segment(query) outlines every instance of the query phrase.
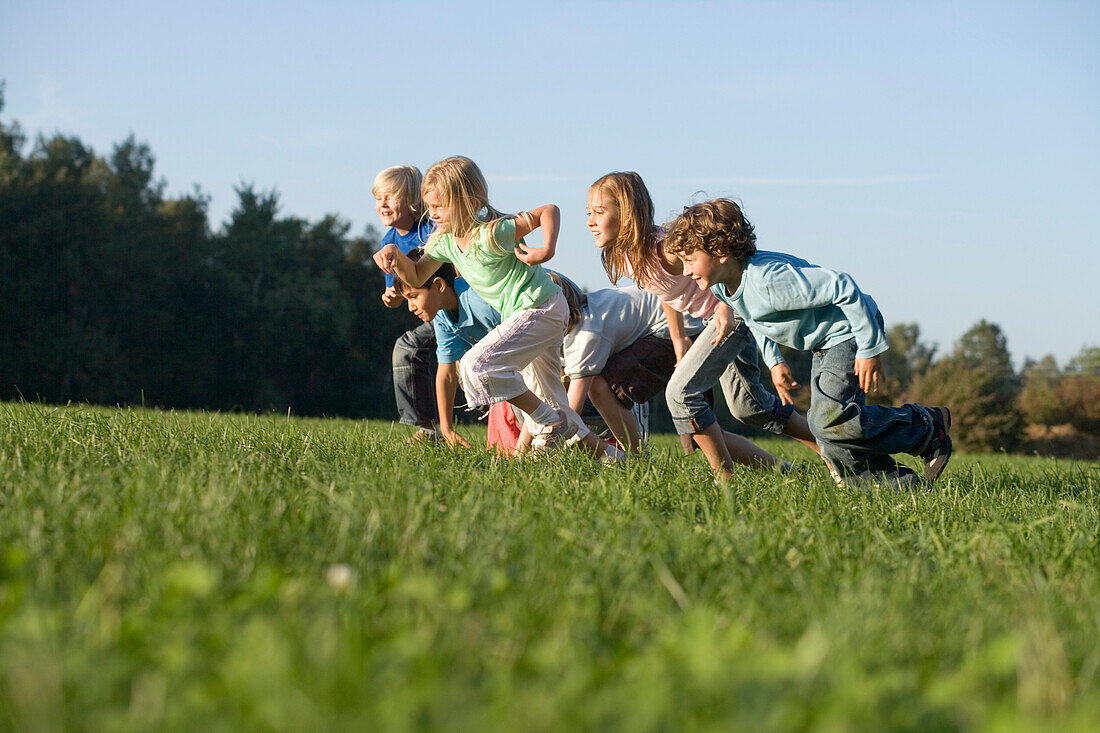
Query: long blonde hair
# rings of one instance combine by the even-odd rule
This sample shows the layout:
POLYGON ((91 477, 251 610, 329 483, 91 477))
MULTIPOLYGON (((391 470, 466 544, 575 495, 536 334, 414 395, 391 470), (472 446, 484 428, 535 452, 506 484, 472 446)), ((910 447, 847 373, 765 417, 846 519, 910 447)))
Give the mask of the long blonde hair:
POLYGON ((632 276, 639 286, 644 286, 652 277, 659 264, 657 249, 657 229, 654 223, 654 206, 649 193, 640 175, 632 171, 609 173, 596 180, 590 187, 589 192, 596 190, 605 198, 613 202, 619 212, 619 231, 615 241, 601 248, 601 259, 610 280, 614 283, 623 276, 632 276))
POLYGON ((503 249, 493 244, 493 235, 498 224, 508 216, 493 208, 489 203, 487 182, 476 164, 469 158, 462 156, 452 156, 432 164, 424 174, 421 186, 422 195, 432 191, 438 194, 449 215, 449 232, 455 237, 465 237, 480 226, 488 226, 488 242, 498 250, 503 249))

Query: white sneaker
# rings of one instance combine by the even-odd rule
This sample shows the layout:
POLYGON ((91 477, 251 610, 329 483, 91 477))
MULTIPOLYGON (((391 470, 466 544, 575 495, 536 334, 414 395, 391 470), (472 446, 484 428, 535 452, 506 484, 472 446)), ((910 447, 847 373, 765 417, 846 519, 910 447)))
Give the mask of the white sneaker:
POLYGON ((569 421, 564 411, 557 409, 558 420, 546 426, 541 426, 538 432, 534 433, 531 445, 532 451, 539 452, 563 447, 569 439, 577 433, 577 427, 569 421))

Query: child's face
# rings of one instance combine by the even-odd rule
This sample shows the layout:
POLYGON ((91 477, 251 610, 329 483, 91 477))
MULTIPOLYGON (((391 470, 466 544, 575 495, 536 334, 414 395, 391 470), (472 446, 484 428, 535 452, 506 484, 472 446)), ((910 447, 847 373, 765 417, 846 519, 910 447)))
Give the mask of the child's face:
POLYGON ((436 278, 432 278, 424 287, 404 290, 409 311, 425 322, 430 322, 443 307, 442 290, 438 285, 440 281, 436 278))
POLYGON ((423 193, 423 200, 429 216, 434 223, 437 231, 446 232, 450 222, 449 209, 444 206, 441 196, 437 191, 429 189, 423 193))
POLYGON ((393 192, 378 191, 374 193, 376 210, 384 226, 402 229, 409 229, 413 222, 413 213, 407 201, 397 194, 393 192))
POLYGON ((601 248, 613 245, 618 237, 620 226, 618 206, 598 189, 594 188, 589 191, 587 202, 587 208, 588 214, 587 225, 594 238, 596 246, 601 248))
POLYGON ((724 282, 724 278, 730 258, 726 256, 716 257, 702 250, 695 250, 689 253, 681 253, 677 255, 682 262, 684 274, 694 279, 701 289, 707 289, 719 282, 724 282))

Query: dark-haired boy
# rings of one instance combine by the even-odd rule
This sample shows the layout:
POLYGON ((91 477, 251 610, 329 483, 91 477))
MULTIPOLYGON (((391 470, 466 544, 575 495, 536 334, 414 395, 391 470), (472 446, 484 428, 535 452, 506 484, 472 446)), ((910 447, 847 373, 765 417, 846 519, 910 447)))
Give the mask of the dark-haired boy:
MULTIPOLYGON (((436 389, 440 432, 449 445, 469 445, 454 429, 453 407, 459 381, 458 362, 469 349, 500 323, 499 313, 484 301, 455 271, 451 264, 445 262, 424 285, 416 289, 398 277, 395 281, 395 291, 408 302, 408 309, 426 323, 432 323, 435 329, 437 362, 436 389)), ((590 453, 606 463, 622 461, 626 454, 587 431, 578 442, 584 445, 590 453)))
MULTIPOLYGON (((897 407, 865 404, 866 393, 877 389, 882 373, 880 354, 888 349, 883 319, 874 301, 861 291, 849 275, 822 268, 789 254, 756 250, 754 230, 735 201, 718 199, 686 208, 668 227, 663 246, 682 260, 685 273, 740 314, 759 342, 765 337, 794 349, 812 351, 811 406, 806 418, 826 461, 842 477, 912 485, 917 475, 891 458, 892 453, 911 453, 925 461, 924 480, 931 483, 943 472, 952 452, 949 409, 908 404, 897 407)), ((799 388, 785 364, 768 364, 777 389, 790 391, 799 388)))

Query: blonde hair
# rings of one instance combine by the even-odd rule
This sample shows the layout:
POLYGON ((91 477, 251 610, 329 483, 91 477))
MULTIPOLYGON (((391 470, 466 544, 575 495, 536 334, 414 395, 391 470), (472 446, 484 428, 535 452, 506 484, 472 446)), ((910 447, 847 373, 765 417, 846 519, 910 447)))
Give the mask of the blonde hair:
MULTIPOLYGON (((489 206, 487 182, 476 164, 469 158, 462 156, 452 156, 432 164, 425 173, 421 187, 424 194, 430 191, 438 194, 442 204, 448 211, 450 233, 455 237, 464 237, 481 226, 488 226, 488 243, 500 252, 508 251, 494 244, 493 234, 499 222, 508 216, 489 206)), ((438 231, 433 237, 440 236, 438 231)))
POLYGON ((372 185, 372 194, 387 193, 397 194, 408 206, 415 219, 420 220, 423 215, 423 209, 421 196, 422 176, 420 170, 414 166, 408 165, 395 165, 385 169, 376 175, 372 185))
POLYGON ((551 280, 560 287, 567 303, 569 314, 566 327, 567 334, 580 322, 582 315, 581 311, 588 303, 587 295, 580 290, 572 280, 552 270, 547 270, 551 280))
POLYGON ((601 246, 601 259, 611 282, 616 283, 620 277, 631 275, 640 286, 644 286, 652 278, 655 268, 659 266, 657 250, 657 229, 654 223, 654 206, 649 193, 640 175, 632 171, 609 173, 596 180, 590 187, 589 192, 596 190, 618 209, 619 217, 619 231, 615 241, 601 246))

